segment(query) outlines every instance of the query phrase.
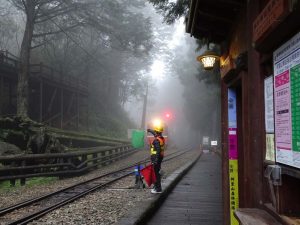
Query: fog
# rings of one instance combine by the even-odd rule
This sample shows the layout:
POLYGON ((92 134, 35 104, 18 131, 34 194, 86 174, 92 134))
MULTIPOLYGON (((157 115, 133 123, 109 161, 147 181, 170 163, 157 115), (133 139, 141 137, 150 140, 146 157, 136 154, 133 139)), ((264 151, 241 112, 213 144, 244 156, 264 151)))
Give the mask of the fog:
MULTIPOLYGON (((126 137, 128 128, 141 128, 144 98, 148 86, 146 118, 146 125, 154 118, 160 118, 165 119, 169 129, 169 141, 179 146, 184 146, 188 145, 199 146, 203 136, 208 136, 213 140, 220 140, 220 91, 218 70, 205 73, 195 58, 205 50, 196 51, 199 46, 194 39, 185 33, 185 26, 183 17, 171 25, 165 24, 161 15, 156 12, 152 5, 140 0, 131 0, 109 1, 105 0, 69 1, 69 6, 63 1, 46 0, 44 4, 35 6, 37 20, 31 21, 33 39, 22 43, 25 26, 28 22, 25 8, 21 1, 12 1, 0 0, 0 51, 7 51, 14 54, 18 58, 23 56, 21 65, 25 65, 19 77, 23 77, 19 83, 24 90, 17 97, 16 81, 5 78, 3 82, 5 93, 1 99, 0 114, 28 116, 32 119, 64 129, 76 130, 99 134, 105 136, 126 137), (67 78, 79 83, 84 81, 87 85, 85 90, 70 89, 64 86, 65 90, 56 90, 55 82, 45 85, 42 94, 37 82, 28 83, 24 74, 29 73, 27 63, 38 65, 47 65, 50 71, 54 71, 60 80, 67 78), (68 105, 63 106, 58 94, 63 92, 68 105), (171 113, 171 119, 163 118, 166 112, 171 113), (21 99, 23 104, 17 106, 17 99, 21 99), (60 13, 51 15, 57 9, 60 13)), ((38 0, 33 4, 42 4, 38 0)))
MULTIPOLYGON (((196 52, 198 46, 193 38, 185 33, 185 25, 182 18, 173 25, 168 25, 164 23, 162 17, 153 10, 152 6, 148 5, 147 15, 151 17, 151 21, 155 32, 155 47, 150 51, 153 58, 151 69, 146 75, 151 82, 150 90, 148 96, 146 116, 146 124, 156 118, 164 120, 168 127, 168 136, 171 143, 180 146, 199 146, 202 142, 202 136, 210 136, 211 140, 219 140, 220 134, 218 123, 220 118, 219 111, 208 112, 209 118, 197 113, 197 111, 206 111, 203 106, 212 104, 206 102, 204 92, 211 92, 218 99, 218 84, 212 86, 207 84, 205 80, 198 79, 201 72, 200 65, 195 59, 203 50, 196 52), (189 102, 187 96, 190 91, 195 97, 202 96, 201 101, 192 108, 188 108, 195 102, 189 102), (164 118, 167 112, 171 114, 171 119, 164 118), (158 67, 157 63, 158 59, 160 63, 158 67), (211 130, 206 127, 211 126, 211 130), (193 87, 188 86, 193 84, 193 87)), ((142 118, 143 102, 131 101, 126 104, 126 109, 132 119, 140 128, 142 118)), ((206 110, 211 110, 208 106, 206 110)), ((211 101, 210 97, 207 101, 211 101)))

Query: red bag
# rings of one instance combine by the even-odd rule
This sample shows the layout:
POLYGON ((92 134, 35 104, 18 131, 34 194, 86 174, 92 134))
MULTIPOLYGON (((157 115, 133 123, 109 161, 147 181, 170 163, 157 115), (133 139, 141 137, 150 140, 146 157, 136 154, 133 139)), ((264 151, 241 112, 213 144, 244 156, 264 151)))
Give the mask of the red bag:
POLYGON ((153 165, 151 164, 147 166, 140 171, 144 178, 144 179, 146 182, 148 186, 149 187, 156 182, 156 178, 153 165))

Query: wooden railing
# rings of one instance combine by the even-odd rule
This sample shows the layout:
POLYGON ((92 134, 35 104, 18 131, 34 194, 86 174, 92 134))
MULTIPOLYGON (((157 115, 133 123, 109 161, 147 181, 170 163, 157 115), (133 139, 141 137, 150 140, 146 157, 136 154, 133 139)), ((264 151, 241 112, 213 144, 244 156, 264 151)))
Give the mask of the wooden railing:
POLYGON ((67 75, 69 76, 65 76, 60 72, 52 68, 41 63, 39 64, 31 64, 30 68, 31 74, 34 77, 47 79, 58 83, 62 83, 68 86, 74 88, 78 88, 76 89, 87 91, 88 87, 88 84, 86 80, 83 80, 73 76, 67 75))
MULTIPOLYGON (((80 90, 87 91, 88 89, 88 83, 85 79, 80 79, 76 77, 68 75, 69 76, 65 76, 60 72, 50 67, 45 65, 42 63, 38 64, 31 64, 30 67, 30 75, 33 77, 38 78, 42 78, 62 84, 72 88, 76 88, 80 90)), ((19 58, 15 56, 7 51, 1 51, 0 49, 0 64, 7 66, 17 71, 17 70, 19 66, 19 58)))
POLYGON ((17 57, 7 51, 4 51, 0 50, 0 64, 3 64, 11 67, 15 69, 17 69, 19 65, 19 61, 17 57))
POLYGON ((105 165, 129 155, 133 153, 137 149, 135 149, 129 145, 121 145, 123 146, 107 147, 99 147, 91 148, 88 150, 82 150, 66 153, 37 154, 26 154, 20 155, 0 156, 0 181, 22 179, 36 177, 63 177, 80 174, 95 169, 99 166, 105 165))

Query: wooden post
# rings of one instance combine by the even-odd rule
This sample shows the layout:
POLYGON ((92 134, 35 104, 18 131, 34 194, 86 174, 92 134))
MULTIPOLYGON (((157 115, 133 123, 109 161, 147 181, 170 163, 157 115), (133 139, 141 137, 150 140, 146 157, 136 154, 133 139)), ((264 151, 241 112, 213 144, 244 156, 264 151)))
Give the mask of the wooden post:
POLYGON ((53 103, 56 97, 57 92, 57 88, 55 88, 51 97, 49 104, 47 108, 47 112, 46 113, 47 115, 51 115, 51 114, 53 103))
POLYGON ((117 159, 118 161, 120 158, 120 148, 118 148, 115 150, 117 159))
POLYGON ((89 103, 87 99, 86 113, 86 126, 88 132, 89 129, 89 103))
POLYGON ((93 153, 93 160, 94 158, 93 163, 95 166, 96 169, 97 167, 97 159, 95 159, 99 156, 98 155, 97 153, 93 153))
POLYGON ((3 91, 4 87, 4 78, 5 77, 1 76, 0 85, 0 114, 1 116, 4 112, 4 107, 3 109, 4 105, 4 89, 3 91))
MULTIPOLYGON (((23 186, 26 184, 26 178, 21 178, 20 181, 20 185, 23 186)), ((24 167, 26 166, 26 161, 24 161, 26 160, 22 161, 21 166, 24 167)), ((22 171, 21 174, 24 174, 22 171)))
POLYGON ((113 155, 113 150, 109 150, 108 155, 109 155, 109 159, 108 164, 111 164, 113 162, 113 158, 112 153, 113 155))
POLYGON ((40 112, 39 121, 42 122, 43 120, 43 82, 41 78, 40 83, 40 112))
POLYGON ((123 147, 121 147, 121 151, 120 155, 121 155, 120 159, 124 158, 125 150, 125 148, 123 147))
POLYGON ((76 96, 77 110, 77 116, 76 125, 77 131, 79 128, 79 115, 80 117, 79 110, 79 96, 77 91, 76 96))
POLYGON ((105 166, 106 164, 107 163, 103 162, 107 160, 106 155, 106 151, 102 151, 104 152, 101 152, 102 159, 100 160, 102 161, 101 166, 105 166))
POLYGON ((63 129, 63 125, 64 111, 64 107, 63 102, 64 104, 63 97, 63 89, 61 89, 61 123, 59 124, 61 124, 60 128, 63 129))
MULTIPOLYGON (((81 158, 82 162, 80 163, 82 163, 86 162, 87 158, 87 155, 82 155, 81 158)), ((82 166, 85 167, 89 166, 88 165, 88 163, 86 163, 82 166)))
POLYGON ((69 115, 73 104, 74 98, 75 93, 72 93, 71 97, 71 101, 70 99, 69 104, 67 110, 67 115, 69 115))
MULTIPOLYGON (((16 180, 14 179, 10 179, 10 185, 11 187, 15 187, 16 180)), ((14 161, 10 164, 12 168, 13 167, 16 165, 14 161)), ((14 171, 13 173, 12 171, 10 175, 14 175, 14 171)))

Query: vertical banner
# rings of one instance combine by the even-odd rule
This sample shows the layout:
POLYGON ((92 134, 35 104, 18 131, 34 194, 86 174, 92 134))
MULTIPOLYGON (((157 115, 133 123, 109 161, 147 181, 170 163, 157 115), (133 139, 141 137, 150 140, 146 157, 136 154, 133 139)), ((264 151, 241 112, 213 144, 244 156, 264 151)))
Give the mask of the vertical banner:
POLYGON ((264 80, 264 87, 265 113, 265 127, 266 133, 274 133, 274 116, 273 91, 273 75, 270 76, 264 80))
POLYGON ((228 89, 228 141, 229 147, 228 145, 229 163, 229 180, 230 202, 230 224, 233 225, 238 225, 239 223, 235 217, 234 216, 234 211, 238 208, 239 204, 238 181, 238 159, 237 132, 237 128, 236 97, 236 93, 234 89, 228 89))
POLYGON ((300 168, 300 33, 298 33, 274 52, 273 56, 274 70, 274 91, 275 113, 275 137, 276 161, 288 165, 300 168))
POLYGON ((274 134, 266 134, 266 150, 265 159, 269 161, 275 162, 275 155, 274 138, 274 134))
POLYGON ((265 113, 265 125, 266 139, 266 143, 265 160, 275 162, 275 157, 274 136, 274 97, 273 86, 273 75, 271 75, 264 80, 264 93, 265 113))

